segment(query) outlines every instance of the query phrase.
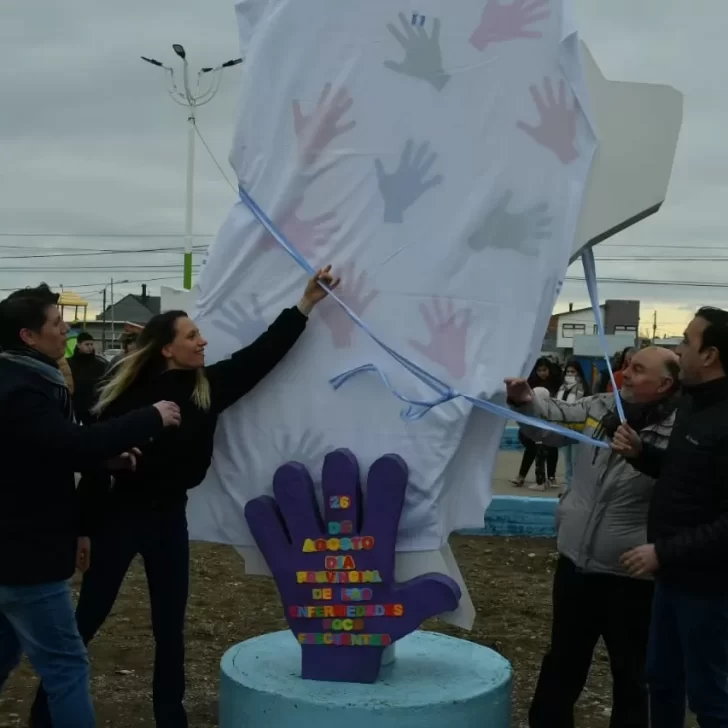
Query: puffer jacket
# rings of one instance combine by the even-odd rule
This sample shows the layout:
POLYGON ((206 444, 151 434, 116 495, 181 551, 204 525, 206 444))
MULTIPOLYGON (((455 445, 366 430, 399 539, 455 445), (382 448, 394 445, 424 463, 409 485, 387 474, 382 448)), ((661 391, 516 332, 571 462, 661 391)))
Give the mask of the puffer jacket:
MULTIPOLYGON (((540 439, 545 445, 558 447, 572 443, 576 447, 573 479, 570 489, 557 506, 557 550, 583 571, 627 576, 619 561, 623 553, 647 542, 647 517, 655 479, 638 471, 624 459, 610 450, 575 441, 559 434, 524 426, 523 431, 527 436, 540 439)), ((573 403, 536 397, 532 403, 516 408, 519 412, 562 425, 598 439, 606 437, 600 425, 603 418, 614 409, 614 395, 600 394, 573 403)), ((660 421, 641 430, 642 441, 661 449, 666 449, 675 417, 674 408, 669 408, 669 413, 660 421)))

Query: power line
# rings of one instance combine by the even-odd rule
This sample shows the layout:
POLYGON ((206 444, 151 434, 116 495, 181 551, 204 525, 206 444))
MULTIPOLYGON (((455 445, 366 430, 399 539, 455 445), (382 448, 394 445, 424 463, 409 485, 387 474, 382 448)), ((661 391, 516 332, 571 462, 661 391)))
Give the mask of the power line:
MULTIPOLYGON (((68 284, 64 283, 60 285, 65 289, 96 288, 100 286, 105 286, 109 285, 109 280, 99 281, 99 282, 90 283, 68 284)), ((170 280, 178 280, 178 276, 166 276, 160 277, 138 279, 129 279, 118 285, 123 285, 135 283, 146 283, 170 280)), ((11 292, 18 290, 18 286, 11 288, 0 288, 0 292, 11 292)))
MULTIPOLYGON (((728 284, 713 282, 654 280, 622 278, 617 278, 599 277, 599 283, 627 284, 640 285, 653 285, 664 286, 687 287, 726 288, 728 288, 728 284)), ((565 281, 585 283, 584 278, 574 277, 566 277, 565 281)))
POLYGON ((46 266, 5 266, 1 273, 22 272, 26 273, 41 272, 47 273, 60 272, 102 271, 111 270, 131 271, 149 269, 176 269, 180 267, 182 263, 174 264, 137 264, 123 265, 89 266, 85 265, 69 266, 56 266, 52 267, 46 266))
POLYGON ((193 121, 193 122, 196 133, 209 155, 215 165, 230 188, 237 194, 238 190, 236 186, 230 181, 225 172, 213 153, 205 139, 202 135, 196 120, 193 121))
MULTIPOLYGON (((179 239, 185 236, 180 233, 57 233, 7 232, 0 232, 0 237, 41 238, 89 238, 112 239, 116 238, 131 239, 156 238, 179 239)), ((212 238, 217 235, 212 233, 210 234, 193 234, 192 238, 212 238)))
MULTIPOLYGON (((115 250, 86 250, 82 252, 67 252, 43 254, 0 256, 0 260, 15 260, 40 258, 41 259, 63 257, 61 258, 114 255, 160 254, 175 254, 179 252, 177 248, 155 248, 157 249, 115 250)), ((193 253, 201 253, 207 250, 206 246, 197 246, 193 248, 193 253)))

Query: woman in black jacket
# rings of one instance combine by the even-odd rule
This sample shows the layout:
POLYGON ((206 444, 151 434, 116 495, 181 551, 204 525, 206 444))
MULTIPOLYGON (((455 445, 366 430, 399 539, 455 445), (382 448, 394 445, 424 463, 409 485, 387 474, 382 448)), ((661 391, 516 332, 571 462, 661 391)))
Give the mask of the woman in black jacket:
MULTIPOLYGON (((183 728, 188 725, 183 703, 185 688, 184 659, 184 625, 189 583, 189 547, 186 514, 187 491, 201 483, 212 459, 214 432, 219 415, 257 385, 277 365, 300 337, 312 308, 327 295, 319 281, 331 287, 338 285, 327 266, 309 281, 299 305, 283 311, 267 331, 251 344, 228 359, 205 368, 204 351, 207 342, 184 312, 174 311, 155 316, 146 326, 137 343, 137 349, 117 366, 101 392, 96 411, 102 421, 165 398, 180 405, 182 424, 172 435, 169 430, 142 448, 136 471, 117 475, 112 488, 99 488, 98 477, 85 477, 80 486, 88 535, 92 546, 91 566, 84 576, 76 614, 79 630, 87 645, 101 627, 112 608, 130 563, 137 554, 143 557, 149 590, 156 647, 153 686, 155 722, 159 728, 183 728), (101 503, 99 493, 106 493, 101 503)), ((50 725, 41 691, 33 707, 32 722, 33 727, 50 725)))
MULTIPOLYGON (((546 479, 545 470, 548 462, 549 476, 553 473, 554 477, 558 458, 558 449, 552 448, 546 449, 540 443, 536 443, 522 433, 519 428, 518 440, 524 448, 521 464, 517 478, 510 481, 515 487, 524 487, 525 480, 532 465, 536 460, 536 474, 539 487, 544 485, 546 479)), ((546 388, 553 397, 556 393, 560 383, 557 366, 546 357, 540 357, 537 361, 528 380, 529 385, 532 389, 541 388, 546 388)))

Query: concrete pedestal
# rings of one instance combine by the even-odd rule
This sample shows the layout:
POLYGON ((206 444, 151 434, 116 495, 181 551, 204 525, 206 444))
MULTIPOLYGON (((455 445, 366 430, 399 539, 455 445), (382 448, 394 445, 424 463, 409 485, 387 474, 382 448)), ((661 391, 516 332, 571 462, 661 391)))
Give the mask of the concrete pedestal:
MULTIPOLYGON (((370 685, 361 684, 308 681, 300 678, 301 649, 291 632, 283 631, 258 637, 236 645, 224 655, 221 666, 220 709, 219 728, 485 728, 510 728, 511 708, 511 668, 509 662, 490 649, 462 640, 421 630, 397 642, 396 661, 381 670, 379 681, 370 685)), ((331 647, 331 649, 370 649, 331 647)))

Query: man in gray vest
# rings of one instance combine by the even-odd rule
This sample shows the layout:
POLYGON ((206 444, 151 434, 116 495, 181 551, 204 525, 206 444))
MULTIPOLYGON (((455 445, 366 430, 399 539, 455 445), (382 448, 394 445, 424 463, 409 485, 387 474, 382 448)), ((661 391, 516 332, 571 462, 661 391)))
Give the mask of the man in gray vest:
MULTIPOLYGON (((551 643, 544 660, 529 715, 530 728, 573 728, 573 709, 586 682, 596 644, 601 636, 608 650, 613 680, 613 701, 610 728, 648 728, 648 699, 645 666, 654 581, 630 577, 619 558, 631 549, 645 543, 648 509, 655 479, 641 473, 615 452, 580 442, 576 451, 572 487, 557 506, 558 560, 554 580, 551 643)), ((674 421, 679 377, 679 360, 671 350, 651 346, 636 353, 624 371, 621 395, 627 420, 644 441, 658 448, 666 448, 674 421)), ((620 424, 612 394, 601 394, 572 403, 535 396, 524 379, 506 380, 509 404, 519 412, 562 425, 598 440, 610 441, 620 424)), ((525 433, 553 446, 569 444, 563 435, 523 427, 525 433)))

